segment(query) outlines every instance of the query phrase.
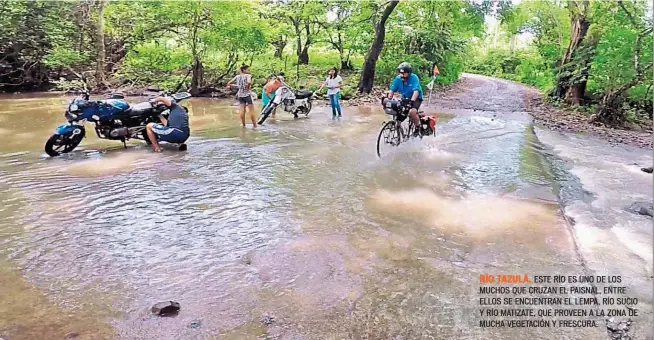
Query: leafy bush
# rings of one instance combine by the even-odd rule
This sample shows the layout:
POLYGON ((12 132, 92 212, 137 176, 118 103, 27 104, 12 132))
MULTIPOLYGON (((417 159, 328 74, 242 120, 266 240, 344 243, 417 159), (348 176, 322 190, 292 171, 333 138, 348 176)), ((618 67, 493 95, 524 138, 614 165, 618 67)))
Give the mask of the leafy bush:
POLYGON ((163 44, 149 43, 137 47, 128 53, 125 59, 118 75, 119 77, 132 80, 137 84, 146 85, 155 84, 163 88, 170 86, 175 86, 185 74, 184 69, 188 69, 191 64, 191 55, 186 49, 167 46, 163 44))

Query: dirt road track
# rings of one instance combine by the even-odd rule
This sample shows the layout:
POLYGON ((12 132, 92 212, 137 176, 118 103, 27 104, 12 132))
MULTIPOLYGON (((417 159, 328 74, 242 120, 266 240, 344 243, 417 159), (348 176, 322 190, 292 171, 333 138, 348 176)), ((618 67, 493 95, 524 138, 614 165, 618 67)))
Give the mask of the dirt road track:
POLYGON ((585 134, 602 138, 613 144, 624 144, 647 148, 652 148, 652 128, 639 128, 643 131, 631 131, 614 129, 592 125, 588 123, 588 116, 577 112, 560 110, 542 102, 542 95, 539 90, 511 81, 479 75, 464 73, 460 81, 442 92, 435 93, 430 103, 433 106, 445 108, 484 111, 501 113, 514 112, 527 112, 534 118, 535 122, 552 130, 585 134))

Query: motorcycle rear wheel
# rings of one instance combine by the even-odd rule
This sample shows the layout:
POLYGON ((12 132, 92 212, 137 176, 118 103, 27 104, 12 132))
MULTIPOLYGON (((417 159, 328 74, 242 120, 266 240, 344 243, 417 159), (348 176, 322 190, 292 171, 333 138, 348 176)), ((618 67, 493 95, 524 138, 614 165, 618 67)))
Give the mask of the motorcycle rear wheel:
POLYGON ((57 134, 53 134, 47 141, 45 145, 45 151, 49 156, 54 157, 58 156, 62 153, 68 153, 74 150, 81 142, 85 135, 85 130, 82 129, 80 133, 72 136, 64 137, 63 144, 61 144, 61 140, 62 136, 57 134))

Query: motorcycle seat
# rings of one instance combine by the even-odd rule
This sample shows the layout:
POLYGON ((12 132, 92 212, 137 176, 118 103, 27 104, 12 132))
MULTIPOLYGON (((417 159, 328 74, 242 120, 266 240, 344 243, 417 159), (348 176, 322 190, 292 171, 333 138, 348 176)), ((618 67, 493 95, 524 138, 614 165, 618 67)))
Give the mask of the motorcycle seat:
POLYGON ((313 94, 313 92, 312 91, 308 91, 300 90, 295 93, 296 99, 303 99, 311 97, 313 94))
POLYGON ((127 113, 131 116, 140 116, 153 110, 152 105, 148 102, 141 102, 143 103, 139 103, 130 105, 130 107, 127 111, 127 113))

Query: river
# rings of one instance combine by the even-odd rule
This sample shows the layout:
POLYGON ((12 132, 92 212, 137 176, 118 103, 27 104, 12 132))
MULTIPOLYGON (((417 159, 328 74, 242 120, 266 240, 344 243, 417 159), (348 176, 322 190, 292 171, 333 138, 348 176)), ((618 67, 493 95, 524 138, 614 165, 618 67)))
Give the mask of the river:
POLYGON ((332 120, 329 108, 315 107, 308 119, 295 120, 284 111, 256 130, 240 128, 233 101, 195 98, 189 100, 192 135, 185 153, 170 147, 156 155, 142 142, 121 143, 101 140, 89 133, 76 151, 56 158, 46 156, 42 146, 62 117, 68 98, 55 95, 20 95, 0 97, 0 285, 0 336, 4 339, 294 339, 564 339, 599 339, 607 337, 602 317, 598 328, 479 328, 479 274, 487 273, 546 275, 623 275, 630 296, 639 297, 640 317, 633 318, 632 334, 651 339, 652 230, 650 218, 628 212, 623 208, 636 200, 652 201, 652 176, 638 170, 652 163, 652 151, 613 145, 586 136, 555 133, 535 126, 519 101, 521 86, 503 81, 469 75, 470 92, 460 94, 479 104, 479 109, 455 106, 442 99, 425 110, 440 115, 436 136, 405 143, 380 159, 376 156, 375 142, 385 116, 379 107, 347 107, 341 120, 332 120), (182 311, 173 318, 151 317, 149 309, 155 302, 178 300, 182 311))

